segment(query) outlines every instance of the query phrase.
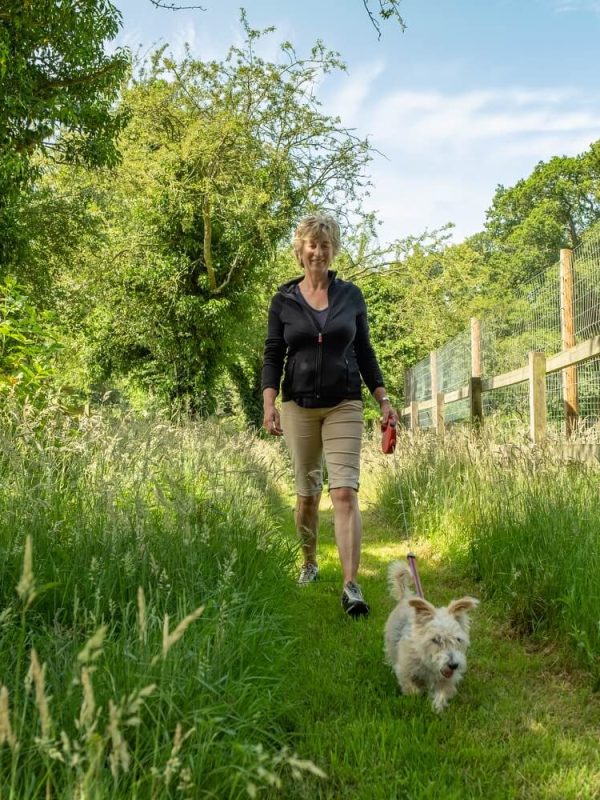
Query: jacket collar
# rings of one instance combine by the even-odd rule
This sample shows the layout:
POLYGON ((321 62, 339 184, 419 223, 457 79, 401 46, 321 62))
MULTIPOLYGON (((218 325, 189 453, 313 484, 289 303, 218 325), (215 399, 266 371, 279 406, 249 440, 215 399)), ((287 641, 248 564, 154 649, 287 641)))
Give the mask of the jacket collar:
MULTIPOLYGON (((304 275, 294 278, 278 287, 278 291, 284 294, 289 295, 293 293, 295 287, 299 282, 303 280, 304 275)), ((334 270, 328 270, 329 284, 330 289, 336 280, 337 272, 334 270)))

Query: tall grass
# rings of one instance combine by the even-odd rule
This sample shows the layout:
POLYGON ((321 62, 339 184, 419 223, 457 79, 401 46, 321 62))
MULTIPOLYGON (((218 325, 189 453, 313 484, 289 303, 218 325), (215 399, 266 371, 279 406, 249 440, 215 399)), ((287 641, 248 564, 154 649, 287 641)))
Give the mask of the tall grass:
POLYGON ((584 665, 600 679, 600 580, 600 518, 597 513, 600 488, 599 470, 561 460, 558 447, 495 446, 492 434, 477 436, 458 429, 442 440, 427 434, 401 436, 392 467, 380 474, 379 502, 399 527, 408 527, 412 536, 428 538, 440 554, 470 569, 488 596, 497 598, 505 607, 510 621, 520 630, 540 636, 566 638, 573 644, 584 665))
POLYGON ((57 412, 5 410, 0 437, 0 798, 208 797, 230 798, 259 794, 262 787, 277 787, 285 774, 317 769, 285 748, 287 701, 282 682, 293 641, 286 609, 293 585, 288 576, 296 551, 280 533, 272 512, 277 466, 273 464, 273 450, 249 436, 230 435, 214 424, 179 424, 100 414, 74 421, 57 412))

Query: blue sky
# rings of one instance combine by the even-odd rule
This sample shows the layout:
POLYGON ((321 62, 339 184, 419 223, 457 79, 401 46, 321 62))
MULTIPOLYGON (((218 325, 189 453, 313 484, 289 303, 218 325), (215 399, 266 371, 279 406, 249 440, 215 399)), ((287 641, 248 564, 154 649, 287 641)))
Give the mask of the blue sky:
MULTIPOLYGON (((276 55, 276 43, 288 38, 302 55, 318 37, 341 54, 349 70, 327 78, 318 88, 325 112, 338 115, 386 156, 376 156, 370 169, 373 186, 366 206, 382 219, 381 238, 390 240, 438 228, 450 221, 456 225, 454 239, 458 241, 481 229, 497 184, 510 185, 529 174, 537 162, 558 155, 573 155, 586 149, 600 134, 600 0, 402 0, 401 9, 408 27, 405 34, 392 22, 384 23, 379 41, 360 0, 247 0, 245 6, 252 27, 277 26, 267 57, 276 55)), ((172 11, 157 9, 147 0, 115 0, 123 15, 123 29, 117 42, 134 48, 167 42, 176 56, 187 41, 198 58, 221 58, 230 44, 240 40, 239 0, 201 0, 206 10, 172 11)), ((194 0, 180 0, 180 5, 192 5, 194 0)))

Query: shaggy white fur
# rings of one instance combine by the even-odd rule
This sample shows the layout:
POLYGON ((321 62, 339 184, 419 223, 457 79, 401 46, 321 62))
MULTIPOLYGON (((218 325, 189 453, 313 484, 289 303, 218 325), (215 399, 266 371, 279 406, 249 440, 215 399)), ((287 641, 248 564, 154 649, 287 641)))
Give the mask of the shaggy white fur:
POLYGON ((391 594, 399 602, 388 618, 385 628, 385 648, 386 660, 393 668, 403 693, 412 694, 427 692, 431 698, 435 712, 442 712, 456 692, 457 685, 465 673, 467 664, 466 653, 469 645, 470 611, 477 606, 479 600, 468 596, 451 602, 447 607, 437 608, 426 600, 416 597, 409 587, 413 577, 406 562, 397 561, 390 564, 388 572, 388 581, 391 594))

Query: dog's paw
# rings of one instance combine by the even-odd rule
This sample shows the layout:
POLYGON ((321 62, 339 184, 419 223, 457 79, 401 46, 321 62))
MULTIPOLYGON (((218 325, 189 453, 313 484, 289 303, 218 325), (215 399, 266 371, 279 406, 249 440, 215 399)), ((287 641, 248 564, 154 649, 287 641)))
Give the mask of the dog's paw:
POLYGON ((403 681, 400 685, 401 690, 404 695, 417 695, 421 693, 422 689, 415 683, 403 681))
POLYGON ((437 694, 432 697, 432 708, 437 714, 441 714, 445 710, 448 705, 448 698, 443 694, 437 694))

